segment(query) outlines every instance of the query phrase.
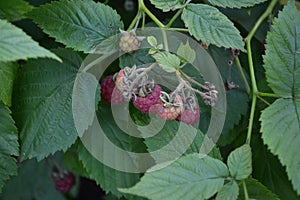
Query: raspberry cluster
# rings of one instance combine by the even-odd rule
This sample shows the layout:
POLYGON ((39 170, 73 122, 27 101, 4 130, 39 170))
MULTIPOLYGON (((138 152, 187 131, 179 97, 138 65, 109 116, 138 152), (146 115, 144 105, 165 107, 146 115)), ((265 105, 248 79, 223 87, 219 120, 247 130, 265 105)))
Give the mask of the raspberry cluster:
POLYGON ((174 91, 169 94, 163 91, 161 87, 152 80, 149 80, 146 73, 149 71, 149 68, 136 68, 134 65, 132 68, 126 67, 118 72, 113 76, 112 75, 105 77, 101 83, 101 96, 103 100, 112 105, 115 105, 127 101, 132 101, 134 106, 142 112, 146 114, 149 113, 156 113, 161 119, 168 120, 177 120, 192 125, 198 123, 200 116, 200 108, 195 100, 195 95, 188 94, 184 94, 183 92, 174 91))
POLYGON ((56 168, 54 167, 52 171, 52 178, 54 182, 55 186, 55 188, 59 191, 63 193, 66 193, 70 191, 71 189, 75 184, 76 183, 76 179, 73 173, 69 172, 70 171, 65 171, 61 172, 56 168))

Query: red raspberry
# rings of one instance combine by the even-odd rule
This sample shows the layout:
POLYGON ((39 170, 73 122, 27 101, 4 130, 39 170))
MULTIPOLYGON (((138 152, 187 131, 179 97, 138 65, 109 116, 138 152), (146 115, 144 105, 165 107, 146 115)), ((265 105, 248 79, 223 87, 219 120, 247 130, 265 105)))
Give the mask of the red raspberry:
POLYGON ((197 123, 199 121, 200 117, 200 109, 201 108, 197 107, 193 111, 189 109, 184 110, 182 114, 179 116, 177 118, 178 121, 181 121, 187 124, 193 125, 197 123))
POLYGON ((150 108, 158 102, 160 98, 160 94, 162 90, 160 86, 159 85, 155 85, 152 92, 145 97, 136 97, 133 103, 135 107, 139 109, 140 110, 145 113, 149 113, 150 108))
POLYGON ((116 86, 121 92, 126 86, 126 85, 124 81, 125 73, 124 75, 124 71, 123 69, 119 71, 116 77, 116 86))
POLYGON ((111 75, 109 76, 107 76, 101 83, 101 98, 108 103, 112 104, 110 105, 115 105, 120 103, 124 101, 124 99, 121 94, 121 93, 115 86, 115 84, 113 80, 113 76, 111 75))
POLYGON ((69 172, 62 172, 64 173, 60 175, 58 172, 52 172, 52 177, 55 184, 55 188, 59 191, 63 193, 65 193, 69 192, 74 185, 75 185, 76 181, 76 179, 73 173, 69 172))
POLYGON ((160 101, 159 103, 155 105, 153 109, 152 108, 151 111, 152 113, 152 110, 155 111, 160 118, 166 120, 173 120, 177 118, 181 113, 183 109, 182 102, 182 98, 178 95, 177 94, 173 103, 168 105, 164 105, 164 103, 160 101))

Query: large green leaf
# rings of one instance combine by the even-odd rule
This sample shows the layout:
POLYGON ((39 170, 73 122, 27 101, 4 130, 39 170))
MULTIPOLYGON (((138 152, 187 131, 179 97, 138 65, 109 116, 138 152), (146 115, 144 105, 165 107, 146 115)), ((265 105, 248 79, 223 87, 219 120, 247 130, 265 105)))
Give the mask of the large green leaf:
POLYGON ((62 0, 60 1, 54 1, 49 4, 44 5, 30 12, 30 16, 43 30, 57 41, 62 43, 69 47, 88 53, 93 52, 95 47, 110 37, 118 33, 119 29, 123 27, 123 25, 120 21, 120 16, 110 7, 100 3, 96 3, 92 1, 70 0, 62 0))
POLYGON ((24 18, 26 13, 30 11, 32 8, 33 7, 29 5, 29 3, 23 0, 11 0, 7 1, 0 1, 0 19, 6 19, 10 21, 15 21, 24 18))
POLYGON ((228 162, 227 162, 231 176, 238 180, 246 179, 251 173, 252 171, 252 155, 250 146, 247 144, 244 145, 236 149, 232 152, 231 153, 228 158, 228 162))
POLYGON ((168 11, 177 9, 183 7, 185 0, 150 0, 150 2, 154 5, 156 6, 154 7, 161 9, 165 12, 169 12, 168 11))
POLYGON ((7 181, 8 180, 10 176, 17 175, 17 168, 16 161, 15 159, 11 157, 11 155, 18 156, 19 154, 19 150, 17 129, 14 124, 14 122, 10 115, 11 111, 1 102, 0 103, 0 122, 1 120, 0 127, 0 193, 2 190, 2 188, 6 180, 7 181))
MULTIPOLYGON (((262 200, 279 200, 279 198, 265 187, 265 186, 256 180, 252 178, 249 178, 245 180, 248 194, 249 195, 249 199, 262 200)), ((239 189, 240 193, 238 199, 240 200, 244 200, 244 193, 243 184, 240 184, 240 188, 239 189)), ((285 197, 288 199, 289 199, 289 197, 285 197)))
POLYGON ((299 115, 300 111, 300 99, 280 99, 275 101, 272 105, 263 111, 261 117, 262 126, 261 130, 263 134, 262 135, 265 145, 266 143, 273 154, 278 155, 280 161, 286 168, 288 175, 289 179, 291 180, 295 190, 300 194, 300 173, 299 175, 300 158, 298 155, 300 140, 300 119, 299 115))
POLYGON ((69 50, 61 49, 54 51, 63 58, 63 63, 48 59, 32 60, 26 63, 24 67, 20 71, 18 78, 15 83, 13 99, 13 112, 18 126, 20 130, 21 156, 22 160, 35 157, 39 160, 59 150, 65 150, 75 142, 77 134, 73 121, 72 108, 72 94, 74 81, 79 67, 82 61, 79 55, 74 53, 69 50))
POLYGON ((267 146, 263 144, 263 142, 261 138, 261 134, 256 134, 252 136, 251 143, 252 150, 253 156, 253 169, 252 176, 259 181, 273 192, 273 193, 278 195, 281 199, 285 199, 287 196, 291 200, 299 200, 299 197, 293 189, 291 182, 289 181, 284 167, 280 163, 277 156, 273 155, 269 150, 268 152, 267 146))
POLYGON ((261 116, 262 127, 261 129, 264 142, 269 148, 273 154, 278 155, 280 161, 286 168, 288 176, 292 183, 295 190, 300 194, 300 178, 299 169, 300 161, 299 156, 297 156, 298 147, 300 142, 300 98, 300 44, 300 13, 295 6, 295 1, 291 0, 275 20, 270 32, 267 37, 266 54, 264 58, 267 79, 272 90, 277 94, 291 99, 280 99, 275 101, 271 106, 264 110, 261 116))
MULTIPOLYGON (((51 172, 52 168, 51 168, 53 164, 52 161, 54 159, 59 163, 61 162, 55 158, 58 156, 55 156, 47 161, 45 160, 38 162, 35 160, 29 160, 24 162, 20 164, 18 171, 18 176, 14 177, 8 181, 7 185, 3 188, 3 192, 0 196, 0 199, 7 200, 5 199, 10 199, 14 200, 21 199, 27 200, 31 199, 46 200, 66 200, 63 194, 56 190, 54 182, 51 177, 51 172)), ((73 193, 79 185, 78 183, 70 192, 73 193)))
POLYGON ((124 187, 130 187, 134 185, 139 179, 140 174, 135 174, 118 171, 107 166, 103 164, 92 156, 85 147, 81 144, 78 150, 79 154, 79 158, 83 164, 88 173, 90 178, 96 181, 97 184, 101 186, 101 188, 107 192, 111 192, 112 193, 118 197, 121 197, 122 195, 117 189, 117 188, 124 187))
POLYGON ((59 58, 53 53, 38 45, 38 43, 33 40, 20 29, 8 22, 0 19, 0 61, 6 62, 9 61, 15 61, 15 60, 31 58, 44 57, 52 58, 60 61, 60 58, 59 58))
MULTIPOLYGON (((119 197, 121 197, 123 194, 118 191, 117 188, 124 187, 130 187, 134 185, 140 178, 140 174, 136 173, 128 173, 117 170, 107 166, 95 158, 85 147, 81 142, 78 146, 78 151, 79 159, 82 163, 88 173, 90 178, 96 181, 96 183, 100 185, 105 191, 110 192, 119 197)), ((98 120, 102 128, 106 135, 113 144, 125 150, 129 151, 131 150, 131 146, 130 142, 132 142, 129 136, 121 130, 115 122, 110 109, 110 105, 108 105, 104 102, 101 101, 99 111, 97 112, 98 120)), ((102 149, 101 150, 101 154, 106 154, 114 159, 116 163, 122 163, 121 159, 125 159, 118 155, 114 152, 108 152, 102 149)), ((95 146, 92 148, 96 149, 99 148, 99 141, 95 141, 95 139, 91 139, 95 146)), ((91 137, 93 136, 85 136, 87 137, 91 137)))
POLYGON ((235 8, 248 7, 255 6, 253 5, 258 4, 266 1, 268 0, 234 0, 236 1, 228 0, 208 0, 211 4, 216 6, 223 7, 235 8))
POLYGON ((244 48, 244 43, 242 38, 238 30, 236 29, 231 21, 217 9, 211 6, 203 4, 190 4, 186 6, 183 12, 182 17, 186 27, 188 27, 190 34, 194 36, 197 39, 207 44, 214 44, 219 47, 223 46, 223 47, 240 49, 243 50, 244 48))
POLYGON ((264 57, 264 67, 266 70, 266 75, 270 86, 275 93, 284 97, 289 97, 293 96, 300 97, 300 12, 296 8, 294 4, 295 2, 291 0, 289 4, 284 7, 283 11, 279 13, 278 18, 275 19, 270 31, 267 36, 266 45, 266 54, 264 57))
POLYGON ((239 192, 239 188, 237 182, 233 180, 234 181, 231 181, 225 184, 222 188, 218 193, 216 197, 216 200, 236 200, 238 196, 239 192))
POLYGON ((162 169, 155 170, 155 166, 151 168, 151 172, 147 172, 142 178, 141 181, 131 188, 119 190, 123 192, 145 197, 152 199, 168 200, 191 199, 206 199, 212 196, 222 188, 224 183, 224 178, 228 176, 228 170, 225 164, 219 160, 207 156, 202 158, 199 154, 191 154, 182 157, 173 163, 162 169))
POLYGON ((0 93, 0 101, 3 101, 5 105, 10 106, 11 106, 11 102, 13 86, 13 82, 17 71, 17 67, 15 63, 9 63, 11 62, 6 63, 0 62, 0 80, 1 84, 0 93))

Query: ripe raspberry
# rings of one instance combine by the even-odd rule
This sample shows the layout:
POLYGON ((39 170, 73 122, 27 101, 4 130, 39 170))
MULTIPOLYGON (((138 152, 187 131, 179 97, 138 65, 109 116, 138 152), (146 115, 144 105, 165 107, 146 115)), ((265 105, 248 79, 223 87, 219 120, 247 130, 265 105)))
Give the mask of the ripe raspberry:
POLYGON ((200 117, 200 109, 201 108, 197 107, 193 110, 195 111, 189 109, 185 109, 181 114, 181 115, 176 118, 176 120, 181 121, 187 124, 193 125, 197 123, 199 121, 200 117))
POLYGON ((112 104, 110 105, 115 105, 120 103, 124 101, 123 97, 122 97, 121 93, 115 86, 115 84, 113 80, 113 76, 111 75, 109 76, 107 76, 101 83, 101 98, 108 103, 112 104))
POLYGON ((66 193, 70 191, 71 189, 75 184, 76 183, 76 179, 73 173, 66 171, 61 174, 56 170, 53 170, 52 174, 52 178, 55 184, 55 188, 59 191, 63 193, 66 193))
POLYGON ((166 120, 173 120, 177 118, 181 113, 183 109, 182 102, 182 100, 180 96, 176 94, 174 101, 172 103, 170 102, 165 103, 161 101, 157 104, 154 107, 151 111, 152 113, 152 110, 155 111, 160 118, 166 120))
POLYGON ((133 30, 128 32, 126 31, 121 31, 121 36, 119 44, 121 50, 127 53, 138 50, 141 44, 142 37, 137 37, 135 31, 136 30, 133 30))
MULTIPOLYGON (((126 85, 124 81, 125 74, 123 69, 119 71, 116 77, 116 80, 115 84, 118 89, 118 90, 122 91, 126 86, 126 85)), ((130 67, 125 67, 128 68, 130 67)))
POLYGON ((133 103, 135 107, 139 109, 140 110, 145 113, 149 113, 150 108, 158 102, 160 98, 160 94, 162 90, 160 86, 159 85, 155 85, 151 93, 144 97, 136 97, 133 103))

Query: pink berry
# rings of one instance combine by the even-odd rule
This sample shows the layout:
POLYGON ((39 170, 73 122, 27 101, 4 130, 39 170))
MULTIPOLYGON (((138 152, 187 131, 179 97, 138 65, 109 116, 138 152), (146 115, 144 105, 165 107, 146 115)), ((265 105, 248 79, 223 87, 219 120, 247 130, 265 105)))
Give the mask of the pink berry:
POLYGON ((159 103, 155 105, 151 111, 155 111, 158 116, 162 119, 167 120, 173 120, 177 118, 181 113, 183 109, 182 102, 182 98, 178 95, 177 94, 173 103, 167 106, 165 106, 163 102, 160 101, 159 103))
POLYGON ((74 185, 75 185, 76 181, 76 179, 73 173, 69 172, 65 172, 61 175, 60 175, 57 173, 53 173, 52 176, 53 180, 55 184, 55 188, 59 191, 63 193, 65 193, 69 192, 74 185))
POLYGON ((180 116, 177 117, 177 120, 180 121, 184 122, 184 123, 192 125, 196 124, 199 121, 200 117, 200 108, 198 107, 194 109, 194 111, 187 109, 182 112, 180 116))
POLYGON ((159 85, 155 85, 152 92, 146 96, 144 97, 138 97, 138 96, 135 98, 133 103, 135 107, 139 109, 140 110, 145 113, 149 113, 150 108, 158 102, 160 98, 160 93, 162 90, 160 86, 159 85))
POLYGON ((101 98, 108 103, 112 104, 110 105, 115 105, 120 103, 124 101, 124 99, 121 94, 121 92, 117 89, 113 80, 113 76, 111 75, 109 76, 107 76, 101 83, 101 98))

